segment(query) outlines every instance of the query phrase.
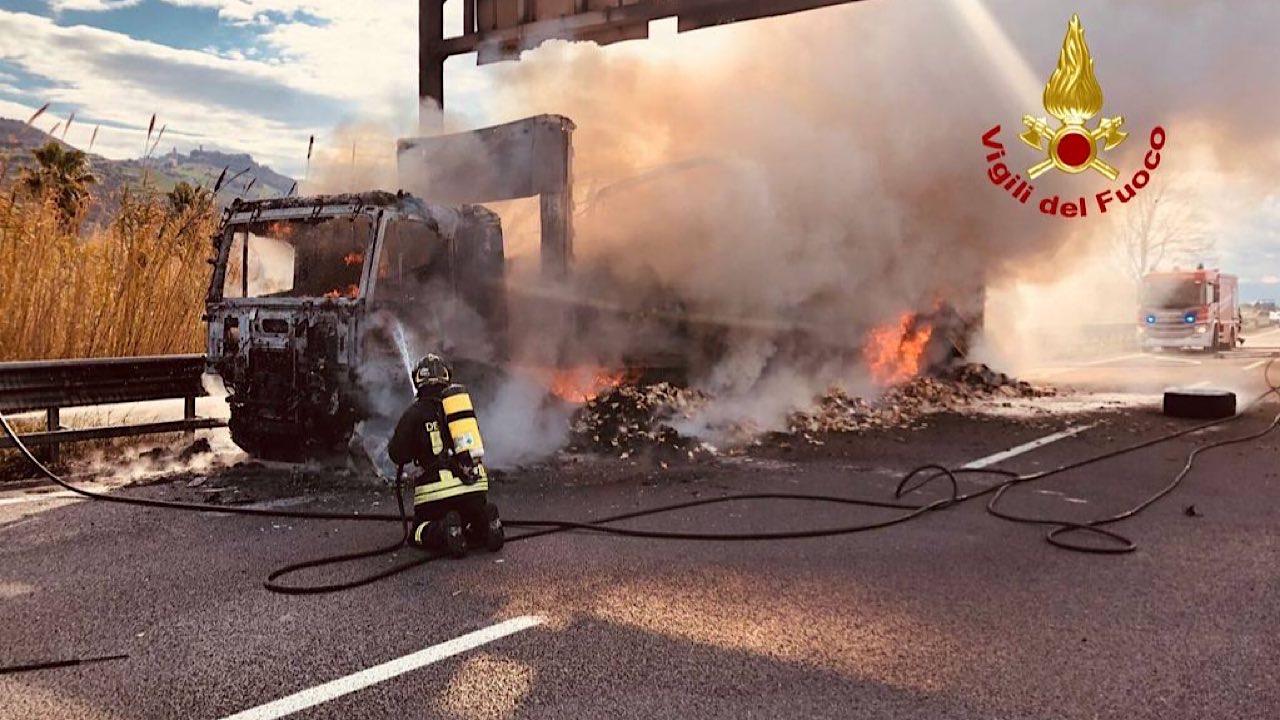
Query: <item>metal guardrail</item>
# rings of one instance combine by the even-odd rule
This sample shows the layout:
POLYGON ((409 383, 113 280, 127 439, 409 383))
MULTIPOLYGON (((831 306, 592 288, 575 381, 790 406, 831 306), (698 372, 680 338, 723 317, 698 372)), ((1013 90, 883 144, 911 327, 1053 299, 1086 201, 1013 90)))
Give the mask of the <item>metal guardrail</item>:
MULTIPOLYGON (((158 433, 189 431, 222 426, 225 421, 195 416, 195 398, 207 395, 201 379, 205 363, 202 354, 144 357, 31 361, 0 363, 0 413, 9 414, 39 410, 46 411, 46 430, 22 435, 23 442, 30 446, 50 446, 50 456, 56 458, 59 443, 158 433), (62 428, 59 410, 66 408, 167 399, 184 398, 184 416, 183 420, 75 429, 62 428)), ((13 448, 13 443, 7 438, 0 438, 0 450, 13 448)))

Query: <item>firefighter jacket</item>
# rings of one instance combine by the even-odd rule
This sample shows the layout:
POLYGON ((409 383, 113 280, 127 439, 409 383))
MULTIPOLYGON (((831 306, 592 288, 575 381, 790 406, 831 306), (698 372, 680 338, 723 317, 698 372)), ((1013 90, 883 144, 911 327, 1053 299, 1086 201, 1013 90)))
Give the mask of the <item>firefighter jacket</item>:
POLYGON ((479 480, 472 484, 465 484, 459 475, 462 469, 453 457, 454 446, 446 424, 440 393, 424 392, 404 412, 398 422, 388 448, 388 453, 393 463, 401 466, 416 462, 424 471, 416 483, 414 505, 445 499, 468 493, 488 490, 487 472, 482 464, 476 464, 475 471, 479 473, 479 480))

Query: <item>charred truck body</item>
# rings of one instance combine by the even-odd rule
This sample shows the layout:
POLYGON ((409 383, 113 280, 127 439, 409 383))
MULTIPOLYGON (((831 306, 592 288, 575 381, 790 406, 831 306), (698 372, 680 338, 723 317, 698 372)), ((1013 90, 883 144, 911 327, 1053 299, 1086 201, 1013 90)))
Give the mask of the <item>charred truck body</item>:
MULTIPOLYGON (((624 367, 637 377, 670 379, 694 377, 745 338, 768 337, 782 351, 803 351, 817 342, 855 358, 860 350, 857 328, 780 319, 719 317, 692 312, 665 296, 611 297, 612 278, 598 266, 586 273, 573 273, 572 122, 560 116, 544 115, 466 133, 402 140, 398 146, 402 184, 449 206, 429 204, 410 195, 381 192, 237 202, 227 210, 215 242, 216 257, 206 305, 208 363, 227 387, 232 438, 252 456, 288 460, 311 458, 348 441, 358 421, 371 422, 365 437, 378 436, 377 421, 399 414, 411 397, 404 357, 427 351, 443 353, 458 364, 480 407, 494 399, 484 395, 509 374, 555 368, 624 367), (538 268, 510 283, 499 216, 476 203, 538 197, 540 222, 538 268), (399 335, 408 328, 413 348, 399 335)), ((966 352, 968 339, 981 324, 983 297, 981 289, 947 293, 965 301, 942 303, 919 321, 933 329, 927 360, 938 364, 966 352)))
POLYGON ((1176 349, 1225 350, 1236 346, 1241 328, 1236 276, 1203 268, 1194 270, 1151 273, 1143 279, 1139 313, 1139 329, 1142 348, 1147 350, 1176 349))
POLYGON ((504 248, 498 216, 482 206, 441 207, 402 194, 375 193, 237 202, 226 211, 215 245, 216 255, 206 306, 208 363, 227 387, 232 439, 250 454, 266 458, 298 459, 347 442, 357 422, 369 414, 369 392, 361 386, 370 368, 400 366, 390 318, 430 316, 443 333, 458 318, 484 326, 485 337, 500 337, 505 317, 504 297, 500 291, 504 268, 504 248))

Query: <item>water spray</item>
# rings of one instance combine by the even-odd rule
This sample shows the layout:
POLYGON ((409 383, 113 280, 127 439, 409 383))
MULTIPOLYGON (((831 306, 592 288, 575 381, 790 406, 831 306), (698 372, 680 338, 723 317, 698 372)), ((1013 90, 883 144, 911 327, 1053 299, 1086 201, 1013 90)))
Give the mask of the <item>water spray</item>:
POLYGON ((393 333, 395 341, 411 387, 413 386, 413 360, 409 349, 405 332, 402 324, 397 320, 393 319, 393 333))

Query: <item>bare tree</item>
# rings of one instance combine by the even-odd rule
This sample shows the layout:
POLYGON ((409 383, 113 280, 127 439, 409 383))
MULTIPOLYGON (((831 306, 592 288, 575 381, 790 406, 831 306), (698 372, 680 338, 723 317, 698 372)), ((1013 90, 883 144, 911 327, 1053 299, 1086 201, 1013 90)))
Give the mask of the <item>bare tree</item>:
POLYGON ((1126 206, 1120 208, 1123 214, 1113 238, 1116 253, 1124 260, 1126 272, 1138 283, 1149 273, 1163 268, 1166 264, 1191 266, 1212 259, 1216 246, 1214 239, 1208 232, 1200 214, 1193 205, 1171 196, 1166 187, 1152 188, 1141 194, 1126 206))

